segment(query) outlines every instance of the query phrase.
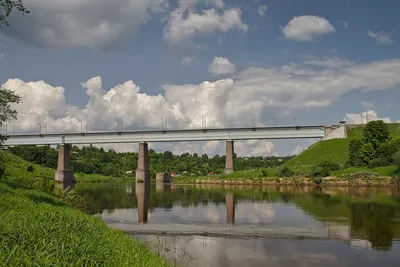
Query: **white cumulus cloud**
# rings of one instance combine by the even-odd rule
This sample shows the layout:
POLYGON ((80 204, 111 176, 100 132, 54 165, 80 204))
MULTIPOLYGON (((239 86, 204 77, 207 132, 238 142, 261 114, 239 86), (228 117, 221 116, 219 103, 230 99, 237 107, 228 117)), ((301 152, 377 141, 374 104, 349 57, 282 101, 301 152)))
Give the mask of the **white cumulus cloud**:
POLYGON ((236 71, 236 66, 232 63, 226 58, 220 57, 214 57, 214 58, 211 64, 209 65, 208 70, 210 73, 216 76, 221 76, 235 73, 236 71))
POLYGON ((349 124, 365 124, 371 121, 381 120, 387 123, 391 123, 392 121, 390 118, 384 117, 379 116, 377 112, 373 110, 369 110, 358 114, 356 113, 347 113, 344 119, 349 124))
MULTIPOLYGON (((167 121, 168 129, 178 128, 227 127, 248 127, 252 125, 252 117, 260 127, 266 120, 270 126, 272 121, 279 122, 296 110, 324 107, 339 99, 343 95, 351 91, 385 90, 393 88, 400 84, 400 59, 394 59, 360 64, 356 63, 340 68, 323 67, 316 69, 309 68, 307 64, 289 64, 279 67, 249 67, 227 78, 195 84, 172 85, 168 84, 162 86, 163 94, 151 95, 146 93, 133 81, 127 81, 109 88, 103 88, 102 77, 94 77, 82 83, 82 88, 90 99, 84 107, 76 107, 65 102, 65 93, 63 87, 48 84, 43 81, 26 82, 19 79, 10 79, 1 86, 11 90, 22 96, 23 102, 15 106, 19 113, 18 121, 13 123, 17 132, 38 132, 39 122, 42 122, 42 133, 46 124, 49 132, 80 132, 82 121, 89 130, 116 130, 116 120, 122 120, 125 130, 134 129, 162 129, 162 119, 167 121)), ((273 153, 273 148, 270 143, 250 141, 243 148, 243 155, 247 154, 251 155, 273 153)), ((199 144, 191 144, 193 151, 203 151, 223 153, 225 144, 216 142, 199 144)), ((356 123, 361 118, 360 114, 347 114, 345 119, 351 123, 356 123)), ((380 116, 369 110, 368 115, 369 121, 380 116)), ((242 146, 238 142, 238 150, 242 146)), ((387 122, 390 118, 384 118, 387 122)))
POLYGON ((378 32, 367 31, 368 36, 374 39, 376 39, 377 44, 390 45, 394 44, 394 42, 391 38, 391 34, 384 31, 378 32))
MULTIPOLYGON (((227 32, 236 29, 246 32, 248 30, 248 26, 242 21, 242 11, 238 8, 232 8, 219 11, 214 8, 204 10, 200 13, 196 12, 192 5, 188 5, 181 2, 179 6, 168 15, 167 22, 164 31, 164 37, 168 44, 175 46, 182 46, 193 45, 193 38, 199 35, 206 35, 218 32, 227 32)), ((221 7, 218 1, 214 1, 216 5, 221 7)))
POLYGON ((311 41, 320 36, 332 33, 336 31, 336 30, 328 20, 322 17, 316 16, 299 16, 291 19, 289 22, 282 30, 285 39, 300 41, 311 41))

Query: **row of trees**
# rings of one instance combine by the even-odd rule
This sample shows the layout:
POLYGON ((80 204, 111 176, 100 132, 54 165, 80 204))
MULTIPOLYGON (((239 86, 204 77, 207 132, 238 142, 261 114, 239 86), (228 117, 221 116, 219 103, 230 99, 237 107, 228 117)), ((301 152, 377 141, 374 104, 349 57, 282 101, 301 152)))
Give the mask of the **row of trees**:
POLYGON ((366 125, 361 139, 354 139, 350 141, 349 148, 349 157, 347 163, 348 166, 359 167, 368 166, 372 168, 375 167, 394 165, 400 161, 400 140, 391 138, 387 125, 382 121, 371 121, 366 125))
MULTIPOLYGON (((126 153, 118 153, 111 149, 106 151, 102 148, 88 146, 81 148, 74 146, 71 150, 71 168, 76 172, 100 174, 109 176, 120 177, 125 175, 127 171, 132 171, 136 170, 138 157, 137 153, 130 152, 126 153)), ((219 174, 223 172, 225 164, 225 156, 217 155, 209 158, 207 154, 198 155, 186 153, 179 155, 174 155, 169 151, 158 153, 150 148, 149 153, 150 168, 151 174, 154 178, 157 172, 173 172, 200 175, 206 175, 211 172, 215 174, 219 174)), ((58 153, 56 149, 49 146, 19 146, 8 149, 13 153, 31 162, 55 169, 57 166, 58 153)), ((252 168, 265 168, 279 166, 287 161, 292 157, 270 157, 266 159, 262 157, 238 158, 235 153, 235 166, 238 170, 242 170, 252 168)))

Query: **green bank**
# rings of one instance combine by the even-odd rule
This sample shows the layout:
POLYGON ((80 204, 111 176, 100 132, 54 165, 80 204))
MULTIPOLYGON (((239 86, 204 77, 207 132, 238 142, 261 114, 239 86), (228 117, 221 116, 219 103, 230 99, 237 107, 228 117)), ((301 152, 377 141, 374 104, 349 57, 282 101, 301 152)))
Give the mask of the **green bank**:
POLYGON ((54 170, 31 164, 2 150, 0 154, 1 165, 7 167, 0 179, 0 266, 169 266, 164 260, 152 253, 147 246, 125 235, 119 231, 110 229, 99 219, 86 214, 79 210, 86 210, 85 199, 73 191, 66 191, 59 189, 54 183, 54 170))

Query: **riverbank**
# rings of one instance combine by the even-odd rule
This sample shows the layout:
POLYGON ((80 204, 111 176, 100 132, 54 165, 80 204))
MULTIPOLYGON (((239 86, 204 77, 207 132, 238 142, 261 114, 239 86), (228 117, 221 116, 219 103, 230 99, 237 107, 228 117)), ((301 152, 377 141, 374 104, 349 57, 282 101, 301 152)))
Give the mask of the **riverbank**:
POLYGON ((207 176, 203 177, 190 177, 174 178, 172 183, 179 184, 211 184, 234 185, 260 185, 283 186, 317 186, 315 185, 324 186, 366 186, 389 187, 400 187, 400 181, 399 177, 380 176, 368 173, 355 173, 344 176, 333 176, 322 178, 293 177, 283 178, 278 177, 254 178, 240 178, 218 177, 207 176))
POLYGON ((119 231, 108 228, 100 219, 85 214, 73 208, 64 201, 42 192, 21 188, 17 188, 16 184, 9 184, 0 180, 0 266, 29 266, 33 265, 50 266, 169 266, 165 261, 152 253, 148 247, 119 231))

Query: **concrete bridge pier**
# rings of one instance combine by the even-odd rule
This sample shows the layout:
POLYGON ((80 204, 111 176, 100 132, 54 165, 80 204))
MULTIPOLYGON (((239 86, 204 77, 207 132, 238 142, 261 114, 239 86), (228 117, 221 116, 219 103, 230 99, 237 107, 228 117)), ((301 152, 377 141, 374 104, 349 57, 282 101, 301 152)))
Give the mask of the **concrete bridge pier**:
POLYGON ((58 164, 57 169, 55 175, 55 180, 60 182, 62 183, 64 188, 71 187, 73 187, 76 182, 73 172, 69 167, 70 167, 70 150, 71 146, 68 144, 60 144, 59 147, 58 160, 58 164))
POLYGON ((147 223, 148 221, 149 198, 150 196, 150 183, 137 183, 136 186, 136 192, 135 190, 137 200, 138 214, 138 222, 141 223, 147 223))
POLYGON ((226 143, 226 157, 225 170, 225 174, 230 174, 230 173, 234 172, 234 141, 232 140, 227 140, 226 143))
POLYGON ((140 142, 139 144, 138 159, 138 166, 136 172, 136 182, 140 182, 149 183, 150 181, 149 159, 148 154, 148 144, 145 142, 140 142))
POLYGON ((235 209, 234 196, 232 192, 228 192, 226 195, 226 212, 227 224, 234 224, 235 218, 235 209))

